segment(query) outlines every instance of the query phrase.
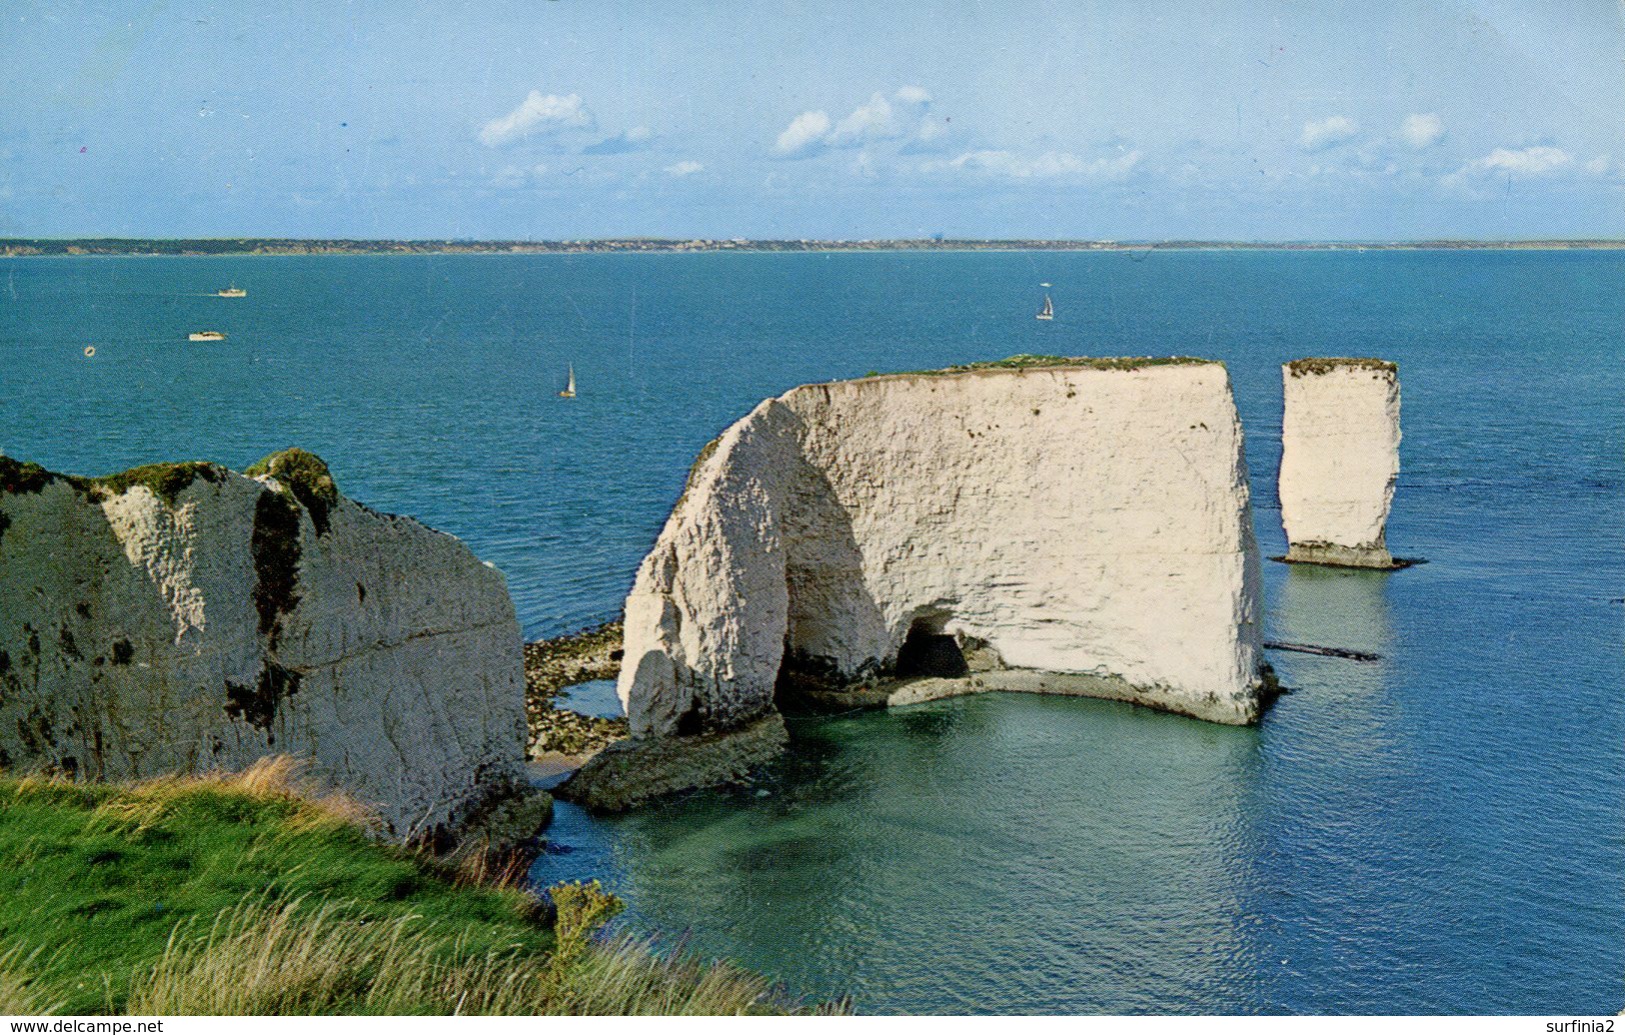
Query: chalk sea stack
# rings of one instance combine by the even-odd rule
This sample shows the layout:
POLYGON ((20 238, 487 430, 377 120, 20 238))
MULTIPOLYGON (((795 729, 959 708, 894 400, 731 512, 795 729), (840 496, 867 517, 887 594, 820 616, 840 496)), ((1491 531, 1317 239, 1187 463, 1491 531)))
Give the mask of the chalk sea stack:
POLYGON ((1260 649, 1258 553, 1251 532, 1242 436, 1225 367, 1199 359, 1018 357, 998 363, 803 386, 764 402, 706 447, 627 599, 621 691, 634 737, 592 761, 564 791, 589 804, 612 809, 636 800, 641 751, 661 790, 736 774, 750 755, 771 755, 785 740, 778 708, 789 694, 895 704, 986 690, 1015 690, 1112 698, 1222 723, 1255 722, 1274 687, 1260 649), (697 771, 684 777, 675 761, 691 743, 697 771))
POLYGON ((1386 544, 1386 526, 1399 469, 1400 399, 1397 364, 1378 359, 1309 358, 1283 365, 1284 403, 1278 492, 1289 548, 1285 561, 1360 568, 1391 569, 1407 564, 1392 557, 1386 544))
POLYGON ((158 464, 103 478, 76 478, 0 456, 0 768, 52 770, 101 780, 236 769, 270 753, 310 757, 318 776, 378 809, 392 837, 403 839, 452 831, 484 802, 522 783, 525 734, 520 634, 504 579, 455 539, 406 518, 379 513, 340 495, 325 465, 312 454, 289 449, 238 474, 208 463, 158 464))

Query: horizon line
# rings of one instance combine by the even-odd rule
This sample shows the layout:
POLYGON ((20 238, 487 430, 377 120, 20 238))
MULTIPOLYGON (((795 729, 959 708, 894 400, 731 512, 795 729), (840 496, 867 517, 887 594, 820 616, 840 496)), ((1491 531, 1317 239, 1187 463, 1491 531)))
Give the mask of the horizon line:
POLYGON ((457 237, 430 236, 402 237, 304 236, 237 234, 174 236, 81 234, 77 235, 0 235, 0 244, 39 243, 122 243, 132 242, 185 243, 263 242, 284 243, 539 244, 617 243, 828 243, 851 244, 907 243, 943 244, 956 243, 1023 243, 1137 246, 1160 244, 1362 244, 1491 243, 1625 243, 1625 237, 1540 237, 1294 238, 1213 238, 1191 237, 1138 238, 1038 237, 952 237, 944 235, 873 237, 759 237, 684 235, 615 235, 575 237, 457 237))

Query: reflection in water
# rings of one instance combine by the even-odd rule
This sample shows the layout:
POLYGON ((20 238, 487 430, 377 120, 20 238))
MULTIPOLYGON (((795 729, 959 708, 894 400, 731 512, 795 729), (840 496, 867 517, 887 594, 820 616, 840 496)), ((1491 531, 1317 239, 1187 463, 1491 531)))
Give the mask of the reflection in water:
POLYGON ((1285 577, 1270 599, 1270 626, 1280 640, 1337 647, 1379 654, 1386 660, 1392 649, 1393 637, 1388 594, 1391 577, 1417 577, 1395 573, 1298 565, 1284 566, 1285 577))
POLYGON ((992 694, 893 711, 796 722, 794 751, 750 787, 706 792, 629 816, 593 821, 562 805, 550 838, 571 850, 542 857, 533 876, 540 882, 603 874, 632 903, 631 925, 676 934, 705 917, 690 943, 701 952, 730 955, 811 994, 853 993, 863 1010, 1150 1011, 1256 1008, 1249 993, 1260 959, 1242 906, 1251 852, 1240 810, 1258 769, 1258 731, 1208 725, 1108 702, 992 694))

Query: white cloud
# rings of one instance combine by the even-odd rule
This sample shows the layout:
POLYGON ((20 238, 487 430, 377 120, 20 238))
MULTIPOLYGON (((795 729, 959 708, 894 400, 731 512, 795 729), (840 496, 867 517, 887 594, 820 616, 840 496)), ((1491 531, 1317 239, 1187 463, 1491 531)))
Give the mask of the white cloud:
POLYGON ((1410 114, 1403 120, 1400 131, 1401 135, 1411 147, 1418 149, 1427 147, 1438 142, 1444 136, 1444 128, 1442 120, 1437 114, 1410 114))
POLYGON ((675 177, 684 177, 698 173, 704 169, 704 164, 691 160, 684 160, 665 167, 665 172, 675 177))
POLYGON ((1299 146, 1306 150, 1317 150, 1335 145, 1351 138, 1358 132, 1358 125, 1349 118, 1342 116, 1332 116, 1322 120, 1306 122, 1299 139, 1299 146))
POLYGON ((507 114, 490 121, 479 131, 479 139, 488 146, 495 147, 541 132, 551 132, 571 128, 590 128, 594 123, 593 115, 583 106, 581 97, 575 93, 567 96, 544 95, 533 89, 520 105, 507 114))
POLYGON ((828 141, 831 146, 844 146, 882 139, 896 135, 892 106, 884 95, 876 92, 867 104, 860 106, 840 122, 829 135, 828 141))
POLYGON ((1469 162, 1456 171, 1440 178, 1440 182, 1448 186, 1466 186, 1468 181, 1494 176, 1517 177, 1534 177, 1555 174, 1572 167, 1575 161, 1567 152, 1553 146, 1540 145, 1517 150, 1498 148, 1487 155, 1469 162))
POLYGON ((953 169, 974 171, 1016 179, 1049 179, 1061 177, 1075 177, 1113 179, 1127 175, 1140 161, 1141 151, 1130 151, 1113 158, 1083 159, 1066 152, 1050 152, 1028 156, 1004 150, 980 150, 962 154, 946 164, 953 169))
POLYGON ((1609 156, 1604 155, 1595 158, 1585 164, 1585 170, 1592 175, 1602 175, 1608 172, 1611 165, 1611 161, 1609 156))
POLYGON ((910 85, 899 88, 890 96, 877 92, 836 124, 824 111, 807 111, 796 117, 777 139, 775 150, 783 155, 801 155, 827 148, 855 148, 882 141, 911 137, 916 140, 927 141, 942 135, 943 128, 928 117, 931 95, 922 87, 910 85))
POLYGON ((831 125, 829 117, 822 111, 807 111, 797 116, 777 138, 775 150, 781 154, 790 155, 802 154, 816 147, 830 131, 831 125))
POLYGON ((1496 149, 1486 156, 1472 161, 1461 172, 1502 172, 1518 175, 1541 175, 1569 166, 1573 160, 1567 152, 1551 146, 1535 146, 1520 150, 1496 149))

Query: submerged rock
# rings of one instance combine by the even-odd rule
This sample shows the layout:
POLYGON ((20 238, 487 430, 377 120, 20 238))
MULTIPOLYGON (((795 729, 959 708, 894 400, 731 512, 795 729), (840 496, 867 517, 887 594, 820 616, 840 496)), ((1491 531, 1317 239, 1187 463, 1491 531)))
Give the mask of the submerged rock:
POLYGON ((1284 399, 1281 461, 1278 490, 1289 548, 1285 561, 1350 567, 1388 569, 1405 565, 1391 556, 1386 543, 1386 525, 1399 469, 1400 395, 1396 364, 1378 359, 1317 358, 1294 361, 1283 366, 1284 399))
POLYGON ((156 465, 101 479, 76 478, 0 457, 0 766, 117 779, 241 767, 267 754, 309 755, 318 775, 377 808, 393 837, 425 837, 454 828, 471 810, 523 781, 525 726, 520 634, 504 579, 454 538, 405 518, 379 513, 340 495, 324 464, 312 454, 289 449, 239 474, 213 464, 156 465))
POLYGON ((882 692, 839 693, 889 675, 952 679, 956 690, 1032 689, 1113 697, 1219 722, 1255 721, 1270 691, 1259 643, 1258 556, 1251 534, 1241 432, 1224 366, 1203 360, 1041 360, 803 386, 761 404, 701 452, 684 494, 640 570, 625 609, 625 654, 619 685, 634 736, 644 742, 736 730, 774 714, 776 689, 810 686, 833 701, 886 699, 882 692))

